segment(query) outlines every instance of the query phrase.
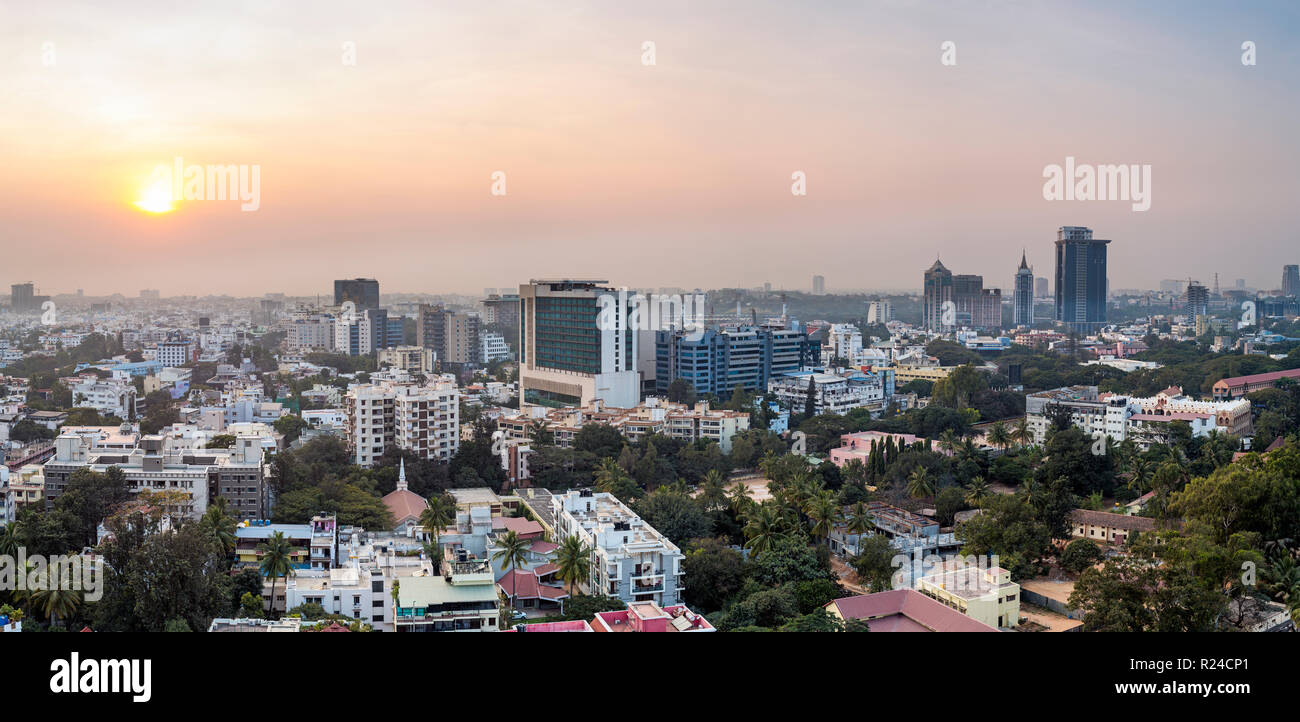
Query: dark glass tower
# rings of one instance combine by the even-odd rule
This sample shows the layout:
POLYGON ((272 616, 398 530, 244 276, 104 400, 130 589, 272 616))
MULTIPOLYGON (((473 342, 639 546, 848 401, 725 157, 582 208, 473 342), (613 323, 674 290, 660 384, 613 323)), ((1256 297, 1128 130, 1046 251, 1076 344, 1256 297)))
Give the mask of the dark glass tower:
POLYGON ((1084 333, 1094 331, 1106 323, 1106 300, 1108 288, 1107 267, 1107 245, 1111 240, 1092 239, 1092 230, 1085 227, 1066 226, 1059 229, 1055 249, 1055 319, 1072 330, 1084 333))

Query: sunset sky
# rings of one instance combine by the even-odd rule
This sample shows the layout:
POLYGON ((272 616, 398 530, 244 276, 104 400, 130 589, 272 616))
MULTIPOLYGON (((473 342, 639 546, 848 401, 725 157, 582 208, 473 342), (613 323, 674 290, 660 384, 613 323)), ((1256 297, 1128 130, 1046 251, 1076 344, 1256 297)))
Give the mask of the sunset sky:
POLYGON ((985 274, 986 285, 1008 287, 1024 246, 1039 276, 1049 276, 1056 227, 1083 224, 1110 240, 1110 287, 1154 287, 1163 277, 1278 287, 1283 263, 1300 263, 1298 109, 1300 3, 1170 3, 942 2, 448 2, 410 1, 22 3, 0 0, 0 160, 0 285, 34 280, 43 292, 203 294, 326 293, 335 277, 374 276, 387 292, 475 292, 549 275, 595 276, 631 286, 773 286, 806 290, 819 272, 830 288, 915 288, 937 253, 953 271, 985 274), (170 213, 150 214, 135 206, 155 167, 180 155, 186 163, 260 165, 261 208, 241 213, 238 202, 179 202, 170 213), (1050 202, 1042 199, 1043 168, 1070 156, 1082 163, 1152 164, 1152 207, 1136 214, 1126 202, 1050 202), (808 196, 790 194, 793 171, 807 173, 808 196), (506 172, 508 195, 489 194, 494 171, 506 172), (957 66, 940 64, 942 42, 956 42, 957 66), (1243 66, 1241 44, 1257 43, 1257 66, 1243 66), (656 65, 642 65, 643 42, 655 42, 656 65), (342 62, 346 42, 356 43, 356 66, 342 62))

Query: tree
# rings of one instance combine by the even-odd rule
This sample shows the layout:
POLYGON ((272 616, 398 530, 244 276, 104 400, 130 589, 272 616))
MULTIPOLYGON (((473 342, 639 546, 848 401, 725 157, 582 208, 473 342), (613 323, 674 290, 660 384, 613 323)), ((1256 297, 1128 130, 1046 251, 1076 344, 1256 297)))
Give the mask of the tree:
POLYGON ((966 486, 965 502, 974 507, 980 507, 983 502, 990 493, 989 485, 982 475, 973 477, 966 486))
POLYGON ((1104 556, 1099 546, 1092 539, 1080 538, 1070 542, 1062 553, 1059 561, 1062 568, 1078 574, 1102 560, 1104 556))
POLYGON ((236 547, 236 521, 229 513, 229 508, 227 498, 218 496, 209 506, 200 520, 200 525, 213 539, 226 554, 233 554, 236 547))
POLYGON ((774 547, 778 540, 784 537, 784 521, 774 504, 770 502, 765 502, 752 508, 743 531, 746 538, 744 547, 754 553, 762 553, 774 547))
POLYGON ((712 511, 726 507, 727 503, 725 484, 722 473, 715 469, 711 469, 706 473, 705 478, 699 489, 699 500, 704 506, 706 510, 712 511))
POLYGON ((893 561, 899 552, 890 543, 886 535, 874 534, 862 539, 859 544, 859 553, 849 561, 857 574, 859 583, 874 592, 889 590, 892 586, 895 569, 893 561))
POLYGON ((730 547, 720 538, 696 539, 686 551, 682 564, 683 571, 690 582, 683 593, 691 608, 703 612, 721 609, 730 598, 740 591, 744 583, 744 559, 740 553, 730 547))
POLYGON ((497 550, 492 555, 492 560, 500 563, 511 575, 512 579, 510 597, 510 609, 513 615, 515 603, 516 581, 514 570, 527 562, 527 552, 532 543, 518 536, 515 531, 511 530, 497 539, 497 550))
POLYGON ((441 531, 455 520, 455 500, 446 494, 438 494, 428 499, 428 505, 420 514, 419 523, 425 530, 431 534, 436 547, 439 542, 441 531))
POLYGON ((780 627, 779 632, 845 632, 843 623, 823 608, 819 608, 810 613, 802 615, 791 620, 780 627))
POLYGON ((934 494, 934 482, 929 474, 929 470, 923 466, 917 466, 911 473, 908 478, 907 493, 913 498, 918 498, 930 496, 934 494))
POLYGON ((573 595, 575 584, 584 584, 590 579, 590 560, 591 550, 577 535, 570 535, 565 537, 556 552, 554 557, 557 568, 557 576, 566 583, 569 594, 573 595))
POLYGON ((808 381, 807 394, 806 392, 804 415, 805 419, 810 419, 816 416, 817 390, 817 385, 814 376, 810 375, 808 381))
POLYGON ((245 592, 240 599, 240 616, 245 618, 260 619, 265 616, 263 599, 260 594, 256 594, 249 592, 245 592))
POLYGON ((257 549, 261 557, 259 565, 262 576, 271 579, 271 595, 270 609, 274 614, 276 601, 275 589, 278 578, 294 576, 293 556, 296 551, 285 537, 283 532, 275 531, 267 542, 258 545, 257 549))
POLYGON ((690 539, 708 536, 713 526, 712 519, 699 503, 684 493, 671 486, 663 486, 634 504, 634 508, 644 520, 675 543, 679 545, 690 539))

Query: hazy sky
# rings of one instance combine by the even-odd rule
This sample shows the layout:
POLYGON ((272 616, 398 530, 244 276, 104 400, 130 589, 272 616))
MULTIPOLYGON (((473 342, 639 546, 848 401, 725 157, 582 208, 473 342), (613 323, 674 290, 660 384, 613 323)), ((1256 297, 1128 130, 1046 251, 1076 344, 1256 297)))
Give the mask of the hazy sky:
POLYGON ((773 286, 805 289, 819 272, 830 287, 916 287, 937 253, 954 272, 983 273, 987 285, 1008 287, 1024 246, 1038 275, 1049 276, 1056 227, 1085 224, 1111 243, 1110 287, 1155 286, 1163 277, 1278 287, 1283 263, 1300 263, 1296 208, 1300 3, 1094 2, 516 2, 342 1, 178 3, 0 1, 0 160, 0 284, 33 280, 44 293, 161 290, 163 294, 327 293, 335 277, 374 276, 384 292, 474 292, 548 275, 594 276, 632 286, 773 286), (260 165, 260 210, 242 213, 236 201, 181 201, 171 213, 153 215, 134 207, 156 167, 180 156, 188 163, 260 165), (1151 164, 1152 208, 1134 213, 1127 202, 1044 201, 1043 168, 1069 156, 1084 164, 1151 164), (807 174, 807 196, 791 195, 794 171, 807 174), (1257 66, 1242 65, 1244 41, 1257 44, 1257 66), (506 173, 506 196, 490 194, 495 171, 506 173), (956 66, 941 64, 943 42, 956 44, 956 66), (655 43, 655 65, 642 64, 645 41, 655 43), (344 63, 344 43, 355 43, 355 66, 344 63))

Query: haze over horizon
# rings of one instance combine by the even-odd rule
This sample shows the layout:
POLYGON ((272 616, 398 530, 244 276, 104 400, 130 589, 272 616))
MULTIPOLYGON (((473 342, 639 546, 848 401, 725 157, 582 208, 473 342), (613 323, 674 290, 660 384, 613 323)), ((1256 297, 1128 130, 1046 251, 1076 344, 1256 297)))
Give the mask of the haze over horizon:
POLYGON ((632 287, 810 287, 813 274, 825 276, 827 288, 916 288, 937 254, 953 272, 983 274, 986 286, 1008 288, 1024 247, 1037 276, 1051 277, 1052 245, 1059 225, 1084 225, 1110 240, 1110 288, 1150 288, 1171 277, 1275 289, 1284 263, 1300 263, 1295 227, 1297 93, 1299 5, 1263 2, 1256 11, 1211 3, 1089 4, 986 2, 939 8, 925 3, 661 3, 652 8, 510 1, 473 8, 431 8, 412 0, 376 6, 328 0, 311 4, 245 2, 190 8, 153 0, 125 9, 88 3, 0 10, 0 78, 16 111, 0 117, 0 213, 6 221, 0 286, 34 280, 44 292, 101 295, 155 287, 165 295, 323 295, 333 278, 375 277, 386 293, 477 293, 545 276, 596 277, 632 287), (238 202, 179 202, 171 213, 147 214, 134 205, 156 166, 185 163, 260 165, 260 209, 241 213, 238 202), (1134 213, 1127 202, 1044 201, 1043 168, 1071 157, 1089 164, 1151 164, 1152 208, 1134 213), (807 196, 789 192, 795 170, 807 173, 807 196), (1258 65, 1240 63, 1245 40, 1258 45, 1258 65), (939 62, 944 41, 956 43, 956 66, 939 62), (496 171, 507 174, 507 195, 489 193, 496 171), (642 64, 645 41, 655 42, 655 65, 642 64), (355 66, 341 62, 344 43, 355 43, 355 66))

